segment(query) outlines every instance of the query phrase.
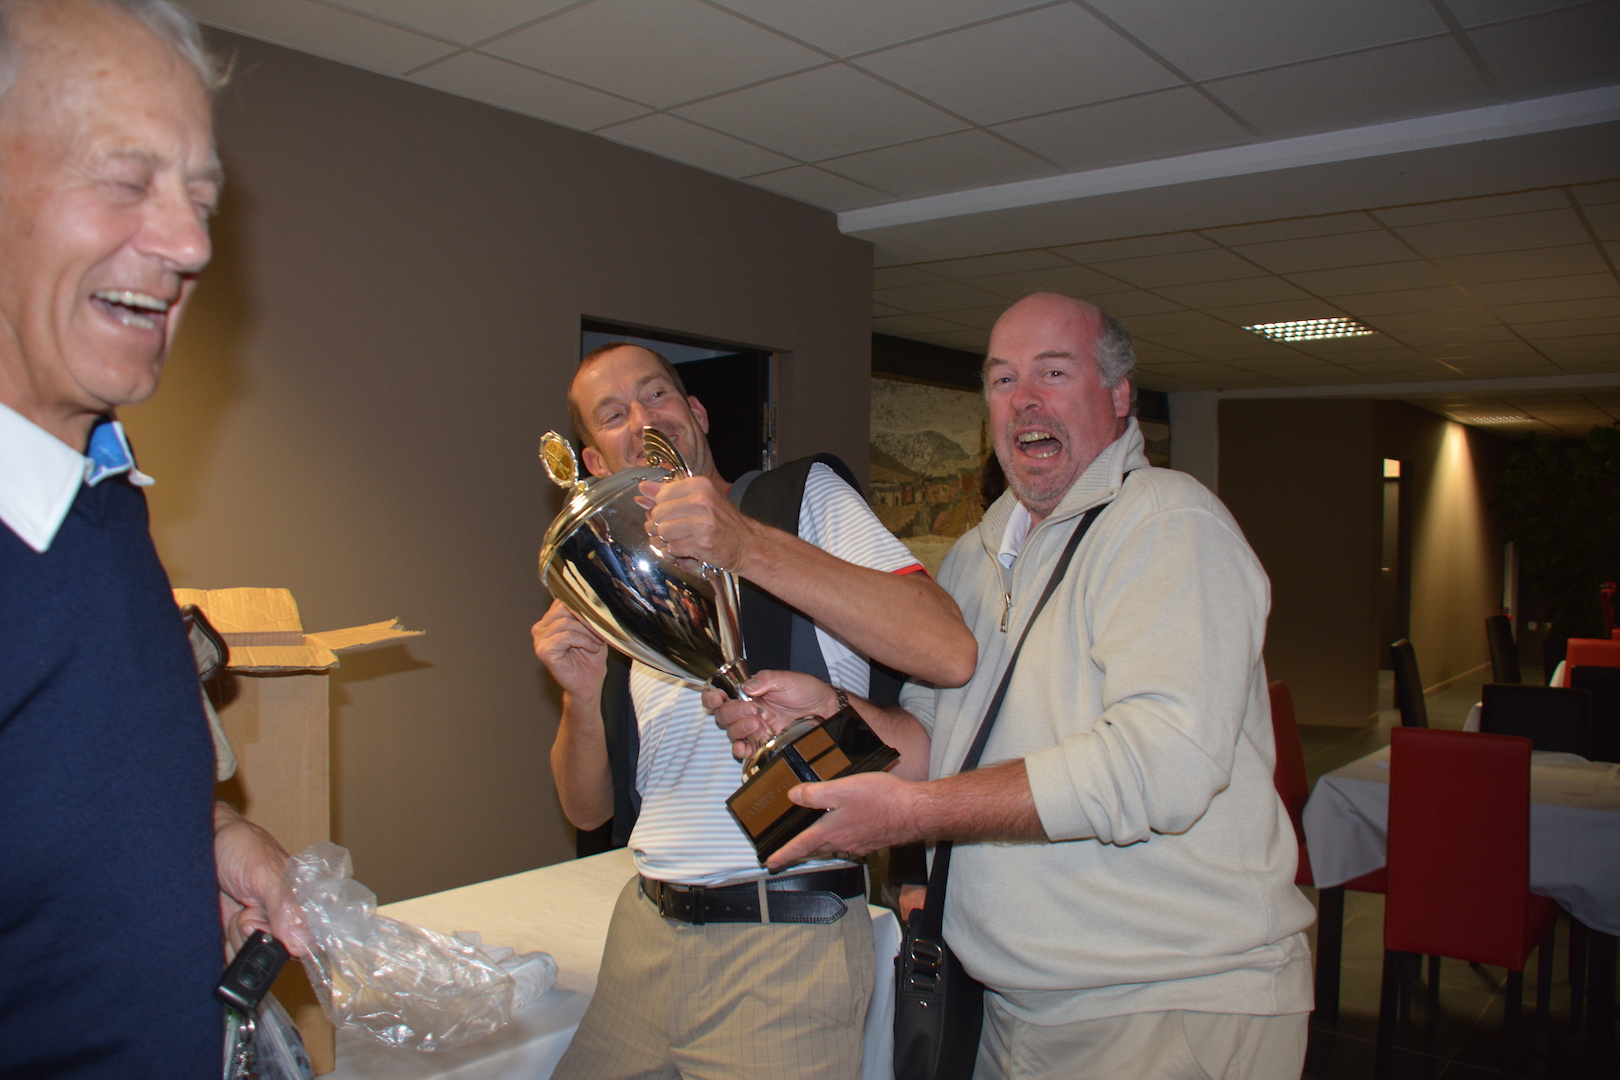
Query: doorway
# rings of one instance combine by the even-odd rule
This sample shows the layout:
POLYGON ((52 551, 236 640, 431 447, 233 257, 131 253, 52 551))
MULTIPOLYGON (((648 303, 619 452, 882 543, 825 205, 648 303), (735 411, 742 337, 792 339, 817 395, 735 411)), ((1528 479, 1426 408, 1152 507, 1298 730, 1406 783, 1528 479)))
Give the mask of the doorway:
POLYGON ((719 474, 730 481, 752 470, 773 468, 776 456, 774 354, 767 350, 715 342, 680 334, 585 318, 581 324, 580 356, 612 341, 623 341, 657 351, 674 365, 689 395, 697 398, 705 407, 710 421, 709 443, 719 474))
POLYGON ((1393 663, 1389 647, 1393 642, 1410 636, 1410 529, 1408 508, 1407 483, 1400 460, 1387 458, 1382 461, 1382 522, 1379 597, 1380 615, 1379 624, 1381 636, 1379 646, 1380 668, 1392 669, 1393 663))

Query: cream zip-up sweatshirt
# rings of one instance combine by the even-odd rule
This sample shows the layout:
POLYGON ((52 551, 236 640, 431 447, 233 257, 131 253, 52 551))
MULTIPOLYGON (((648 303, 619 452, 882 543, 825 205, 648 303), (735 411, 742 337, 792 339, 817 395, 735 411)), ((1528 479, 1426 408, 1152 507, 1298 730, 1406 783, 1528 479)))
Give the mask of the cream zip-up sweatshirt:
POLYGON ((1262 648, 1269 605, 1268 579, 1231 515, 1213 494, 1185 474, 1148 466, 1134 418, 1029 537, 1010 571, 996 557, 1015 502, 1009 491, 947 555, 939 580, 959 604, 981 647, 977 671, 967 686, 944 691, 912 683, 901 699, 932 734, 931 776, 957 772, 1021 633, 1068 537, 1086 510, 1108 501, 1026 642, 982 763, 1023 758, 1048 842, 959 843, 952 858, 945 935, 970 972, 1003 996, 1016 1016, 1048 1024, 1171 1009, 1264 1015, 1304 1012, 1312 1007, 1310 956, 1303 930, 1315 918, 1312 906, 1293 884, 1298 845, 1272 779, 1275 757, 1262 648))

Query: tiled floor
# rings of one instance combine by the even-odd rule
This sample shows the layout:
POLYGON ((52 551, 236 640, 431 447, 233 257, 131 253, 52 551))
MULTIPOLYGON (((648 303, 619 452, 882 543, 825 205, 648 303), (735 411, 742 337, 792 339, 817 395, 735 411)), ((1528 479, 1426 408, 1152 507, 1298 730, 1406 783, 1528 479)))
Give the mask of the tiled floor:
MULTIPOLYGON (((1428 1002, 1420 990, 1410 1024, 1398 1032, 1395 1076, 1404 1080, 1469 1080, 1499 1075, 1502 1048, 1503 970, 1443 959, 1438 1003, 1428 1002)), ((1307 1080, 1345 1080, 1372 1076, 1382 957, 1383 896, 1349 891, 1346 895, 1340 1018, 1335 1025, 1313 1024, 1305 1072, 1307 1080)), ((1390 727, 1400 724, 1393 706, 1391 675, 1384 671, 1381 684, 1382 710, 1378 725, 1362 729, 1301 726, 1309 780, 1388 744, 1390 727)), ((1566 957, 1567 923, 1558 927, 1551 1009, 1552 1043, 1547 1078, 1591 1077, 1569 1032, 1569 988, 1566 957)), ((1460 729, 1488 674, 1483 673, 1428 697, 1430 727, 1460 729)), ((1525 974, 1521 1033, 1526 1044, 1532 1040, 1536 976, 1534 955, 1525 974)), ((1533 1076, 1527 1045, 1518 1070, 1520 1076, 1533 1076)), ((1527 669, 1525 679, 1530 682, 1539 672, 1527 669)), ((1315 889, 1304 892, 1316 902, 1315 889)))

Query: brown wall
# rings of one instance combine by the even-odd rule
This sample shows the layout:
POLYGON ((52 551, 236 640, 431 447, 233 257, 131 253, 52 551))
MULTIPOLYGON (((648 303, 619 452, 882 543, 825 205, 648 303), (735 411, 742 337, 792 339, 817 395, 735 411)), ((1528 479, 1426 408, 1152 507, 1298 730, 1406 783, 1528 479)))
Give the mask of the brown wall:
POLYGON ((1219 405, 1220 495, 1239 522, 1272 581, 1272 606, 1265 653, 1268 677, 1288 682, 1301 723, 1360 726, 1376 712, 1377 666, 1378 567, 1382 497, 1375 444, 1375 402, 1359 400, 1266 400, 1222 400, 1219 405))
POLYGON ((214 41, 236 57, 236 76, 218 100, 217 130, 229 178, 215 252, 156 399, 124 413, 145 469, 160 479, 151 493, 154 533, 177 586, 275 585, 293 589, 311 630, 397 617, 427 637, 348 658, 333 676, 334 837, 353 851, 357 877, 390 901, 569 858, 573 840, 556 804, 546 756, 556 722, 555 691, 530 652, 528 627, 545 609, 534 557, 560 499, 535 460, 539 433, 566 424, 564 396, 584 315, 780 351, 780 445, 785 458, 826 448, 866 471, 871 246, 839 235, 832 214, 584 134, 244 38, 219 33, 214 41))
POLYGON ((1488 661, 1482 621, 1500 603, 1502 528, 1495 501, 1508 442, 1405 403, 1347 399, 1268 399, 1220 401, 1220 492, 1266 568, 1273 587, 1266 651, 1268 675, 1288 682, 1302 723, 1353 726, 1370 722, 1377 708, 1377 673, 1385 646, 1379 592, 1382 518, 1382 458, 1401 459, 1410 524, 1411 593, 1409 630, 1424 681, 1430 687, 1468 672, 1488 661))

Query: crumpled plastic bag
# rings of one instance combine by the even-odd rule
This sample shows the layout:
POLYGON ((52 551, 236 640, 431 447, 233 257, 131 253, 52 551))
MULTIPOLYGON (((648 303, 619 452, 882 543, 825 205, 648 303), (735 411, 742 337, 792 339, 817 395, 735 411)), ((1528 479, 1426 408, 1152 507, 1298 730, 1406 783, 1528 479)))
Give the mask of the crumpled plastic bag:
POLYGON ((318 843, 289 860, 287 874, 314 942, 303 962, 327 1016, 339 1027, 357 1030, 389 1046, 430 1052, 457 1047, 491 1034, 509 1021, 514 1007, 514 979, 479 949, 440 933, 377 914, 375 893, 352 879, 352 861, 347 850, 332 843, 318 843))

